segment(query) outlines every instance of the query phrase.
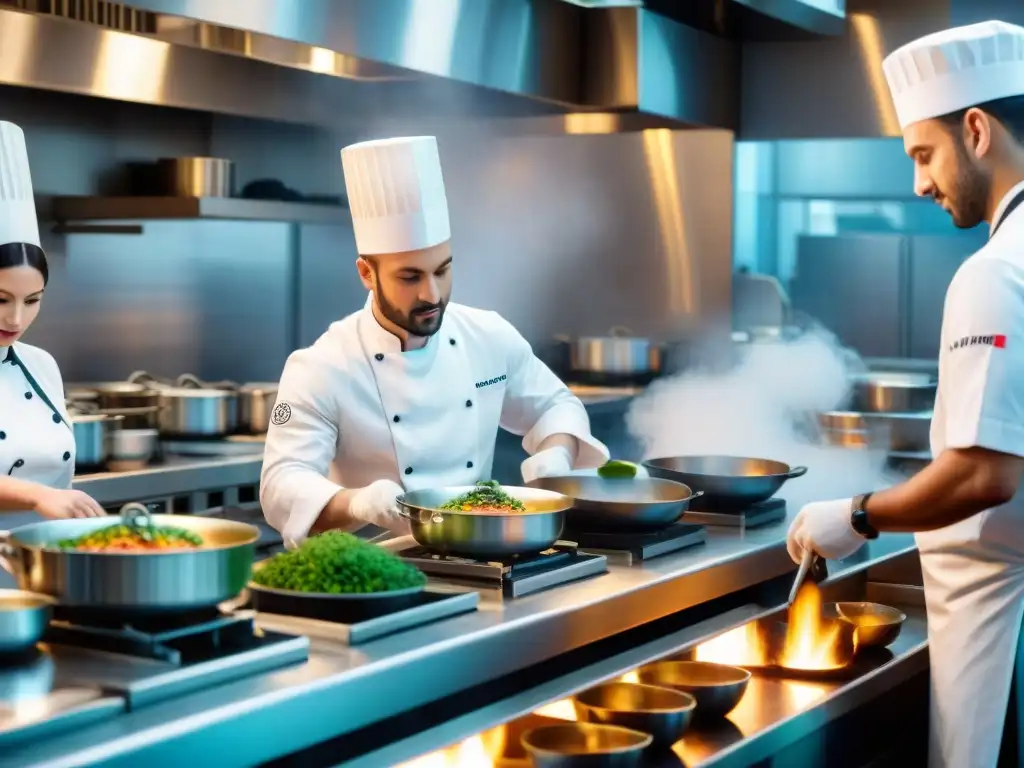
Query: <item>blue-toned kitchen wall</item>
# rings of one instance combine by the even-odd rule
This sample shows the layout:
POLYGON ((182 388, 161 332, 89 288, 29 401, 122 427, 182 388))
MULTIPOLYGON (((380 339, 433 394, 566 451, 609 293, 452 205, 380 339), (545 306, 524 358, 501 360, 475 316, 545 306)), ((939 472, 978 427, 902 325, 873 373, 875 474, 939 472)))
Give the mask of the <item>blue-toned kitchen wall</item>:
POLYGON ((735 169, 734 266, 778 277, 788 291, 794 309, 811 315, 836 332, 842 340, 867 356, 933 358, 938 352, 938 329, 945 290, 959 264, 983 243, 988 233, 984 226, 968 231, 957 230, 941 207, 913 195, 913 166, 899 139, 818 140, 737 142, 735 169))

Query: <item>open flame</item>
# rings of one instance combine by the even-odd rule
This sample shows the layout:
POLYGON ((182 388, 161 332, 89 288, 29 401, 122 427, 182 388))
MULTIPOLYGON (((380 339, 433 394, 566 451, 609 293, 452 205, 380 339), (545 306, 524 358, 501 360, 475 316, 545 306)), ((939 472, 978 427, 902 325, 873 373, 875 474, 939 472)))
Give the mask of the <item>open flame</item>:
POLYGON ((467 739, 456 745, 430 753, 402 764, 397 768, 494 768, 505 751, 505 726, 499 726, 467 739))
POLYGON ((822 615, 822 602, 820 590, 812 583, 806 581, 790 609, 785 644, 778 662, 783 667, 801 670, 823 670, 841 667, 847 662, 841 654, 841 625, 839 621, 824 622, 822 615))
POLYGON ((843 628, 840 622, 824 619, 822 615, 822 599, 820 591, 814 583, 807 582, 801 588, 794 603, 790 608, 784 642, 780 647, 773 647, 771 636, 760 623, 752 622, 727 632, 696 647, 693 654, 696 660, 746 667, 762 667, 775 665, 789 669, 810 671, 834 669, 843 666, 846 662, 841 634, 843 628))
MULTIPOLYGON (((823 618, 821 593, 813 583, 807 582, 802 587, 789 611, 787 630, 781 647, 773 647, 771 636, 759 622, 750 622, 703 643, 694 649, 693 659, 742 667, 763 667, 775 665, 791 669, 812 671, 834 669, 844 665, 841 622, 823 618)), ((402 764, 399 768, 496 768, 504 756, 508 740, 506 726, 499 726, 467 739, 457 745, 431 753, 402 764)), ((787 695, 794 697, 794 704, 801 709, 824 695, 824 691, 815 685, 793 683, 786 687, 787 695)), ((576 715, 571 699, 566 698, 541 707, 534 714, 565 721, 576 721, 576 715)), ((733 721, 746 722, 743 707, 756 705, 748 695, 730 716, 733 721)), ((618 678, 624 682, 639 682, 637 671, 632 671, 618 678)))

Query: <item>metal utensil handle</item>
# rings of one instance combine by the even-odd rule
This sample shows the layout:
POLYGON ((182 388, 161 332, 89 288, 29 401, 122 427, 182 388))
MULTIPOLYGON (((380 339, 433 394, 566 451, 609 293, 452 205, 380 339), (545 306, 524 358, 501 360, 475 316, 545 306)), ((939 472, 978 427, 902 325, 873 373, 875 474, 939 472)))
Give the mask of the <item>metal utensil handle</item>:
POLYGON ((787 478, 792 479, 800 477, 804 475, 809 469, 805 466, 799 466, 797 467, 793 467, 785 474, 787 478))
POLYGON ((691 495, 688 500, 691 501, 704 495, 706 492, 698 490, 697 491, 693 491, 691 495))
POLYGON ((795 601, 800 588, 810 569, 815 554, 813 550, 808 549, 804 553, 788 599, 788 605, 792 605, 795 601))
POLYGON ((135 502, 124 504, 119 513, 124 524, 135 531, 140 537, 147 541, 152 541, 155 536, 156 525, 148 508, 142 504, 135 502))

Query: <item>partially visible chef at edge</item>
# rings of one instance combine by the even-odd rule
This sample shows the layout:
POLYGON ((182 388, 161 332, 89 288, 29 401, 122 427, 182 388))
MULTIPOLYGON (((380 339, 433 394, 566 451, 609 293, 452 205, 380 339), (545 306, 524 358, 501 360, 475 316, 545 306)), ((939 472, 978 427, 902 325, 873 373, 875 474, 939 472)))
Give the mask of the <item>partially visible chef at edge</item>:
POLYGON ((65 407, 61 373, 53 357, 44 350, 19 341, 39 313, 49 275, 46 255, 41 247, 24 134, 16 124, 0 121, 0 513, 35 513, 47 518, 93 517, 106 514, 98 503, 83 492, 71 490, 75 455, 74 437, 65 407))
POLYGON ((525 481, 600 466, 608 459, 608 449, 591 435, 588 415, 580 402, 534 354, 528 342, 499 314, 450 302, 454 264, 447 202, 436 138, 413 137, 362 142, 342 149, 341 157, 358 254, 356 269, 369 294, 364 308, 334 323, 311 347, 294 352, 285 364, 266 442, 259 496, 267 519, 291 543, 327 529, 354 530, 369 523, 400 534, 408 531, 408 523, 398 515, 396 497, 405 490, 468 484, 490 479, 498 426, 522 436, 528 457, 520 468, 525 481))
POLYGON ((789 532, 788 549, 796 561, 808 547, 832 559, 849 556, 879 531, 915 531, 922 564, 928 620, 931 684, 929 766, 945 768, 994 768, 1002 758, 1019 765, 1019 757, 1000 752, 1024 610, 1024 494, 1019 492, 1024 471, 1024 27, 993 21, 932 34, 896 50, 883 63, 908 153, 915 165, 915 191, 938 202, 961 229, 989 223, 989 242, 962 264, 948 288, 942 321, 938 389, 931 429, 932 463, 904 484, 851 499, 812 503, 801 509, 789 532))

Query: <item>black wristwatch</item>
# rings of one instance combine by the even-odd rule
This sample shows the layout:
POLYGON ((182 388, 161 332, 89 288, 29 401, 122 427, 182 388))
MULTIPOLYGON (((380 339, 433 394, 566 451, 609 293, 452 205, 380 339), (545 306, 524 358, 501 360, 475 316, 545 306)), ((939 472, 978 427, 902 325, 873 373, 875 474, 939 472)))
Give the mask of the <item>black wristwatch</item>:
POLYGON ((879 533, 870 523, 868 519, 868 514, 865 508, 868 501, 873 493, 867 493, 853 499, 850 522, 852 527, 856 533, 868 540, 878 539, 879 533))

